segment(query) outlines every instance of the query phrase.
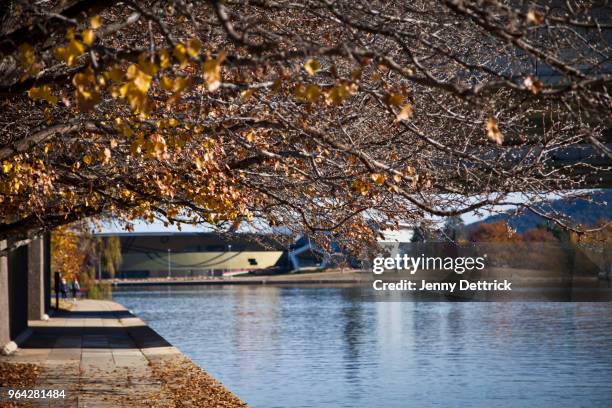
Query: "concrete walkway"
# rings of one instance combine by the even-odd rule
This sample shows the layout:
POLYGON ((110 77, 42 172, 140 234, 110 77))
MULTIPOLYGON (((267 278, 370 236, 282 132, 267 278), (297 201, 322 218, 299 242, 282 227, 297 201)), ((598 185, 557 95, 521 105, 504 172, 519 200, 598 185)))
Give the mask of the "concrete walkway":
MULTIPOLYGON (((139 319, 127 311, 123 306, 110 301, 80 300, 71 311, 58 313, 48 321, 29 322, 34 332, 25 344, 13 355, 0 358, 0 362, 31 363, 42 367, 36 388, 66 389, 67 401, 46 402, 43 406, 109 407, 126 406, 174 406, 173 393, 168 391, 173 379, 164 378, 163 369, 177 361, 183 364, 195 365, 139 319)), ((221 393, 216 398, 224 399, 223 394, 234 399, 236 403, 224 404, 220 406, 242 406, 242 402, 213 379, 198 368, 207 383, 213 381, 213 392, 221 393)))

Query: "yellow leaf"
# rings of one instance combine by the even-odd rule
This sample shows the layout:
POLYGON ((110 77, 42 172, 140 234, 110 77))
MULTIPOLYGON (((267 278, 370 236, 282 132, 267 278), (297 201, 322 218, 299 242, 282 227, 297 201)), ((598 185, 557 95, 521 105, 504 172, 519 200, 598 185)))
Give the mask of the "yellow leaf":
POLYGON ((503 139, 504 139, 503 135, 499 129, 498 126, 496 119, 492 117, 490 117, 487 121, 486 125, 487 133, 488 138, 494 141, 498 144, 500 145, 503 143, 503 139))
POLYGON ((20 61, 22 66, 26 68, 33 64, 35 60, 35 53, 34 49, 30 44, 24 43, 19 46, 19 55, 20 61))
POLYGON ((373 173, 371 176, 372 180, 376 182, 376 183, 380 185, 384 185, 385 181, 385 177, 381 174, 377 173, 373 173))
POLYGON ((142 54, 139 59, 139 61, 138 65, 139 69, 148 75, 152 76, 156 75, 158 69, 157 65, 153 62, 151 62, 149 58, 145 55, 147 54, 142 54))
POLYGON ((36 63, 35 56, 35 50, 30 44, 24 43, 19 46, 19 59, 21 64, 24 69, 26 69, 29 75, 34 76, 38 74, 42 67, 40 63, 36 63))
POLYGON ((366 195, 368 191, 368 187, 365 183, 358 179, 356 179, 351 185, 351 189, 354 191, 358 192, 363 195, 366 195))
POLYGON ((76 89, 77 102, 80 110, 87 111, 93 108, 100 100, 99 88, 96 83, 96 77, 94 71, 90 68, 76 74, 73 78, 73 83, 76 89))
POLYGON ((95 38, 95 35, 93 30, 91 29, 87 29, 82 32, 82 35, 83 41, 86 45, 90 46, 92 45, 95 38))
POLYGON ((306 89, 304 95, 305 99, 309 102, 315 102, 319 97, 321 93, 320 87, 316 84, 310 84, 306 89))
POLYGON ((197 57, 201 49, 201 43, 199 39, 195 38, 189 40, 187 45, 187 49, 186 50, 190 57, 195 58, 197 57))
POLYGON ((58 101, 58 98, 56 96, 52 95, 50 85, 46 84, 41 87, 32 87, 28 92, 29 97, 34 100, 45 100, 51 104, 55 105, 58 101))
POLYGON ((544 21, 544 17, 541 13, 533 9, 528 11, 527 16, 527 20, 531 23, 535 25, 539 25, 543 23, 544 21))
POLYGON ((164 49, 159 52, 160 66, 161 69, 166 69, 170 66, 171 60, 170 62, 170 57, 168 51, 164 49))
POLYGON ((92 29, 97 29, 101 27, 102 23, 101 24, 101 19, 99 15, 97 15, 90 18, 90 25, 92 29))
POLYGON ((152 80, 152 76, 147 74, 139 69, 137 65, 131 65, 128 69, 127 76, 132 82, 139 91, 143 93, 147 93, 149 89, 152 80))
POLYGON ((340 105, 350 94, 349 90, 345 84, 342 84, 335 86, 331 89, 325 94, 325 102, 329 105, 340 105))
POLYGON ((66 64, 70 66, 74 65, 75 59, 84 53, 85 49, 84 44, 78 41, 73 38, 69 43, 66 48, 62 47, 58 47, 54 52, 57 59, 63 60, 66 64))
POLYGON ((187 56, 187 51, 184 45, 180 43, 176 45, 174 49, 173 54, 181 64, 182 66, 186 61, 187 56))
POLYGON ((139 70, 137 65, 133 64, 129 66, 126 72, 127 79, 131 81, 132 81, 137 77, 139 70))
POLYGON ((160 83, 163 89, 168 91, 172 90, 174 82, 168 77, 167 76, 163 76, 160 81, 160 83))
POLYGON ((68 48, 67 49, 68 53, 77 56, 79 56, 84 53, 85 49, 85 48, 82 43, 77 40, 72 40, 69 44, 68 48))
POLYGON ((116 65, 109 70, 105 72, 105 75, 110 79, 116 82, 120 82, 123 78, 123 73, 116 65))
POLYGON ((93 161, 93 157, 89 155, 85 155, 83 158, 83 162, 87 165, 90 165, 93 161))
POLYGON ((251 89, 246 89, 248 90, 241 91, 240 95, 243 100, 249 100, 253 95, 253 90, 251 89))
POLYGON ((413 111, 411 104, 407 104, 399 111, 396 117, 396 122, 407 120, 408 120, 412 117, 413 111))
POLYGON ((225 58, 225 51, 221 51, 217 57, 213 59, 208 60, 204 63, 202 68, 204 77, 206 81, 208 90, 212 92, 216 90, 220 87, 221 83, 221 65, 225 58))
POLYGON ((5 174, 10 172, 9 171, 12 169, 13 166, 12 163, 8 162, 9 161, 4 161, 2 165, 2 169, 5 174))
POLYGON ((249 131, 246 135, 245 137, 248 142, 253 142, 255 138, 255 136, 253 132, 251 131, 249 131))
POLYGON ((305 63, 304 67, 306 71, 310 76, 314 76, 320 70, 321 66, 319 62, 315 59, 310 59, 305 63))
POLYGON ((174 82, 172 89, 173 92, 175 92, 175 95, 179 94, 186 88, 188 84, 188 80, 186 78, 182 77, 177 77, 174 82))
POLYGON ((55 57, 59 60, 65 60, 66 56, 66 48, 63 47, 59 47, 54 50, 55 57))
POLYGON ((401 94, 393 93, 389 93, 391 94, 386 94, 384 99, 386 104, 390 105, 391 106, 399 106, 403 103, 404 99, 404 98, 401 94))
POLYGON ((130 84, 129 83, 125 83, 127 84, 122 85, 120 89, 120 93, 122 97, 126 97, 130 88, 130 84))
POLYGON ((294 94, 297 99, 301 101, 305 101, 305 97, 306 89, 303 83, 299 83, 295 88, 294 90, 294 94))

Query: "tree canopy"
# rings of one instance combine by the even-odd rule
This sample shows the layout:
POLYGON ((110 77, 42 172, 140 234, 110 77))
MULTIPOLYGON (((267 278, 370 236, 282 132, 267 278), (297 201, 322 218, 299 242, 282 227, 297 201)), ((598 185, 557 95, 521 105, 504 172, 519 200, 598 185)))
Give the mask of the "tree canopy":
MULTIPOLYGON (((209 223, 224 229, 254 218, 320 237, 336 236, 356 247, 373 240, 376 225, 418 221, 428 216, 452 216, 505 203, 539 211, 530 205, 554 194, 568 195, 609 170, 611 153, 604 134, 610 126, 611 8, 603 2, 581 1, 416 0, 410 1, 321 0, 289 1, 52 0, 41 2, 10 0, 0 12, 0 92, 2 96, 0 130, 0 238, 21 238, 92 215, 177 223, 209 223), (586 146, 605 162, 597 167, 585 160, 563 162, 563 153, 586 146), (521 191, 521 201, 511 197, 521 191)), ((544 214, 567 226, 571 221, 544 214)))

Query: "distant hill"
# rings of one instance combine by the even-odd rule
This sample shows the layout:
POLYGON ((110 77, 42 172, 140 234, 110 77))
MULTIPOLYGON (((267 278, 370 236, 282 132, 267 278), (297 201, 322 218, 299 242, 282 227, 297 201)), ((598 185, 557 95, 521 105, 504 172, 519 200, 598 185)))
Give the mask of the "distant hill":
MULTIPOLYGON (((571 217, 571 219, 578 223, 591 226, 603 219, 612 219, 612 209, 608 206, 612 201, 612 189, 605 189, 593 192, 593 201, 579 200, 572 201, 564 199, 556 200, 549 204, 543 204, 538 207, 543 208, 551 208, 571 217)), ((468 228, 473 228, 482 223, 492 223, 503 220, 508 222, 509 225, 520 233, 535 227, 539 224, 548 222, 547 220, 529 211, 519 215, 515 215, 512 210, 510 212, 494 215, 486 218, 482 220, 468 225, 468 228)))

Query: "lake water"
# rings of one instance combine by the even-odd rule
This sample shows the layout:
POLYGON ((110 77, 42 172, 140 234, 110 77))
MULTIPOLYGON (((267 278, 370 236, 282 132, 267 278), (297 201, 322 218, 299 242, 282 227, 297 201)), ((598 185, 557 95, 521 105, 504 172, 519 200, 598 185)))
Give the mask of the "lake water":
POLYGON ((165 288, 115 291, 114 298, 140 317, 165 338, 253 407, 466 407, 610 407, 612 399, 612 303, 509 303, 365 302, 350 288, 247 286, 215 286, 211 287, 165 288))

